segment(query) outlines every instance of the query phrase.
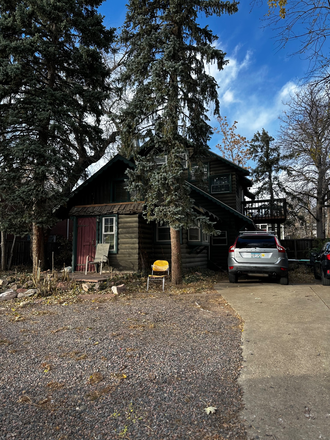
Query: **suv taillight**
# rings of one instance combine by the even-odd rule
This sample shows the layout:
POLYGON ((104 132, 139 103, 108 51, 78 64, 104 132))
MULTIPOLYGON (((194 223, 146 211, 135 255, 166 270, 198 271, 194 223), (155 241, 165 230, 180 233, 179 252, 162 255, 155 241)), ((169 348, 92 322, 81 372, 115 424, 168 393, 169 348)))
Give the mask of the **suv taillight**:
POLYGON ((280 245, 277 239, 275 238, 278 251, 278 252, 283 253, 287 252, 286 251, 284 247, 280 245))
POLYGON ((229 247, 229 253, 233 252, 235 251, 238 238, 237 237, 233 245, 229 247))
POLYGON ((330 254, 328 254, 325 256, 327 260, 330 260, 330 254))

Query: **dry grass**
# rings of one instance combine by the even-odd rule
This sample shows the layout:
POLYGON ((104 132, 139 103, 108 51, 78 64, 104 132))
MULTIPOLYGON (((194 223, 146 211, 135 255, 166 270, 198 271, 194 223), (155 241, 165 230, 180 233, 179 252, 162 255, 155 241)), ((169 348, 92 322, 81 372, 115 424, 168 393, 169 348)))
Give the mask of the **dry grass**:
MULTIPOLYGON (((22 308, 26 307, 35 302, 39 302, 45 304, 60 304, 64 306, 82 301, 78 296, 83 293, 80 283, 74 282, 68 291, 54 290, 50 296, 44 297, 36 296, 28 298, 15 299, 15 308, 12 301, 2 302, 1 307, 9 309, 10 315, 10 320, 14 322, 19 322, 32 317, 32 315, 51 314, 55 312, 49 311, 31 311, 30 314, 22 313, 22 308)), ((178 285, 173 285, 169 277, 165 281, 165 293, 171 296, 175 296, 214 292, 214 288, 215 284, 228 281, 228 276, 226 272, 216 272, 209 270, 192 271, 184 275, 182 284, 178 285)), ((147 277, 140 274, 125 274, 108 280, 100 291, 90 291, 94 294, 97 293, 102 300, 103 295, 111 293, 111 286, 116 285, 125 284, 126 290, 124 293, 113 298, 107 297, 103 297, 108 301, 116 301, 118 297, 129 298, 133 296, 143 297, 163 293, 161 284, 157 283, 152 283, 149 288, 149 292, 146 291, 147 277)), ((295 265, 290 265, 289 274, 290 284, 313 284, 320 282, 314 279, 313 270, 307 266, 295 265)), ((23 281, 27 278, 27 274, 15 274, 10 277, 19 285, 21 276, 23 281)), ((69 326, 57 329, 53 329, 52 333, 70 330, 69 326)), ((142 327, 154 328, 154 323, 144 322, 142 327)), ((95 298, 90 302, 99 302, 95 298)))
POLYGON ((312 284, 319 283, 319 281, 315 279, 313 269, 304 265, 297 265, 297 264, 291 267, 290 268, 289 275, 289 279, 291 284, 312 284))

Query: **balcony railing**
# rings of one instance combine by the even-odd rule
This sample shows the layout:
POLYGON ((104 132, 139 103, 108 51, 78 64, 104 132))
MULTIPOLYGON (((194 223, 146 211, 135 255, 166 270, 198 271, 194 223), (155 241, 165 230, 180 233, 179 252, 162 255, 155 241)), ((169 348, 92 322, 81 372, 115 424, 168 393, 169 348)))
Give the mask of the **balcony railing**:
POLYGON ((282 223, 286 220, 287 210, 286 203, 286 199, 268 199, 262 200, 246 201, 242 202, 243 208, 243 213, 254 221, 254 223, 261 223, 265 222, 270 223, 272 222, 277 223, 282 223))

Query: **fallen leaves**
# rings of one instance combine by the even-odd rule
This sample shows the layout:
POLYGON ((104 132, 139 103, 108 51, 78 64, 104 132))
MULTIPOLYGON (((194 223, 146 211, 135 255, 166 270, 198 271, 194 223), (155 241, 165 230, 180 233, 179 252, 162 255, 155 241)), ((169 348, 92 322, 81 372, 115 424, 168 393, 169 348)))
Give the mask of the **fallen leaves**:
POLYGON ((58 382, 54 381, 52 381, 48 383, 47 386, 49 389, 54 390, 60 389, 64 387, 66 385, 63 383, 58 382))
POLYGON ((121 380, 128 378, 126 377, 128 376, 122 373, 112 373, 111 376, 121 380))
POLYGON ((0 345, 7 345, 7 346, 12 344, 13 343, 9 340, 4 338, 5 339, 0 339, 0 345))
POLYGON ((73 360, 78 361, 85 359, 88 357, 87 354, 77 350, 74 350, 74 351, 62 353, 60 356, 60 357, 65 358, 69 358, 73 360))
POLYGON ((94 390, 88 393, 87 392, 87 396, 90 400, 94 401, 98 399, 103 395, 108 394, 114 390, 116 386, 112 385, 108 385, 108 386, 101 388, 98 390, 94 390))
POLYGON ((66 326, 62 327, 52 331, 50 332, 54 334, 59 332, 62 331, 66 331, 71 329, 71 327, 69 326, 66 326))
POLYGON ((44 362, 40 365, 42 366, 40 367, 44 369, 44 373, 48 373, 52 368, 52 365, 48 363, 44 362))
POLYGON ((46 396, 48 397, 38 400, 40 401, 34 402, 28 395, 22 394, 24 395, 20 396, 17 402, 20 403, 31 405, 41 408, 47 406, 47 404, 51 403, 50 397, 46 396))
POLYGON ((29 396, 25 395, 23 395, 18 399, 18 403, 21 403, 32 404, 32 400, 29 396))
POLYGON ((26 318, 25 317, 21 315, 13 309, 12 308, 13 312, 13 316, 10 319, 10 321, 15 322, 24 321, 26 318))
POLYGON ((92 385, 94 385, 102 381, 103 379, 103 375, 100 373, 96 372, 89 376, 88 383, 92 385))

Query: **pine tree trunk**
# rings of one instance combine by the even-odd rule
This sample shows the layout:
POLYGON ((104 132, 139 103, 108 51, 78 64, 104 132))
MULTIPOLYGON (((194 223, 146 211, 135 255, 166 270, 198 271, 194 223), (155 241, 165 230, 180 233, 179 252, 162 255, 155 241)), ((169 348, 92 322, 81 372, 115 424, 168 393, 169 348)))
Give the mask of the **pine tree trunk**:
POLYGON ((33 223, 32 230, 32 249, 33 271, 33 276, 37 279, 39 263, 40 261, 40 267, 43 271, 45 262, 44 241, 44 237, 43 228, 33 223))
POLYGON ((181 255, 180 232, 181 231, 170 228, 171 244, 171 271, 172 275, 171 279, 173 284, 177 285, 182 283, 182 278, 181 255))
POLYGON ((6 254, 5 250, 6 246, 5 233, 4 231, 1 231, 1 270, 4 271, 6 270, 6 254))

